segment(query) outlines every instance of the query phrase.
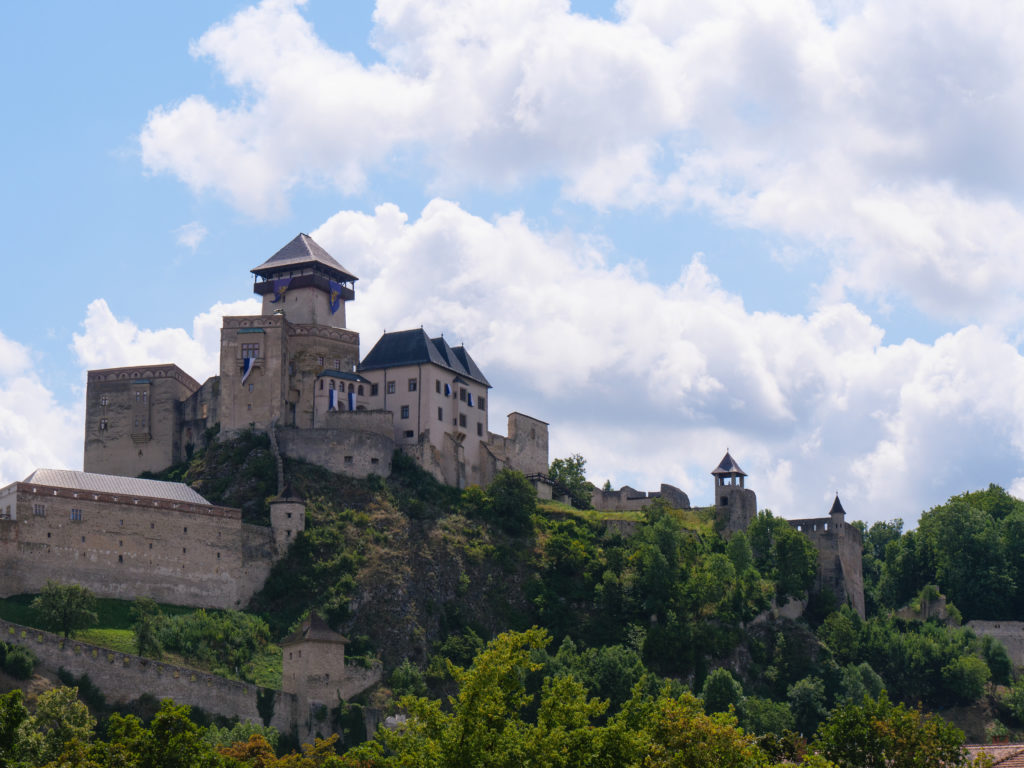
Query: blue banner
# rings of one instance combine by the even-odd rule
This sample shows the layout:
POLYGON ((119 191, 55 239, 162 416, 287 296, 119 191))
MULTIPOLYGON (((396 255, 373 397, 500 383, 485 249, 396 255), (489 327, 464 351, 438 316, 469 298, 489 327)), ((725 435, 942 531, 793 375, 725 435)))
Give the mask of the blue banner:
POLYGON ((468 405, 469 407, 473 407, 474 403, 473 398, 472 392, 468 393, 468 405))
POLYGON ((274 285, 274 298, 271 303, 277 303, 284 300, 285 293, 289 286, 292 278, 281 278, 273 281, 274 285))
POLYGON ((243 360, 243 365, 241 383, 245 383, 254 366, 255 358, 253 357, 245 357, 243 360))
POLYGON ((337 391, 333 388, 329 390, 329 410, 337 410, 337 391))
POLYGON ((444 387, 444 393, 446 397, 447 397, 451 396, 452 390, 450 384, 446 383, 444 387))
POLYGON ((354 392, 348 392, 348 405, 349 411, 356 411, 356 396, 354 392))
POLYGON ((341 304, 342 290, 343 286, 341 284, 334 281, 329 281, 330 295, 330 310, 332 314, 336 313, 341 304))

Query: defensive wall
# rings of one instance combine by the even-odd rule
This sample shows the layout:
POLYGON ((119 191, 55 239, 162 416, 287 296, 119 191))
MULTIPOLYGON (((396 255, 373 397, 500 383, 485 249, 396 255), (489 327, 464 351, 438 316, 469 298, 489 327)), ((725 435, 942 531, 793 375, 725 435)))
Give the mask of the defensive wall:
POLYGON ((395 446, 392 414, 387 411, 347 411, 328 413, 327 426, 310 429, 300 429, 292 427, 277 427, 276 434, 282 455, 320 465, 336 473, 365 478, 371 474, 387 477, 391 471, 391 458, 395 446))
POLYGON ((1000 641, 1005 648, 1015 668, 1024 667, 1024 622, 1018 621, 1001 621, 971 620, 966 625, 978 635, 989 636, 1000 641))
POLYGON ((646 492, 637 490, 627 485, 617 490, 595 490, 591 497, 591 506, 595 509, 601 511, 638 511, 649 505, 652 500, 662 498, 674 509, 690 509, 690 503, 686 493, 674 486, 662 483, 659 491, 646 492))
POLYGON ((23 483, 16 483, 4 490, 16 498, 14 516, 0 520, 0 552, 4 565, 0 597, 39 592, 49 579, 80 584, 100 596, 123 599, 147 596, 159 602, 213 608, 240 608, 264 582, 274 561, 282 554, 272 528, 243 524, 239 510, 177 501, 23 483))
POLYGON ((37 656, 43 669, 54 674, 62 668, 77 677, 87 675, 111 703, 128 703, 146 692, 161 698, 172 698, 176 703, 199 707, 207 712, 270 725, 285 733, 293 732, 297 717, 295 695, 256 686, 188 668, 111 650, 48 632, 0 620, 0 640, 25 647, 37 656), (259 702, 261 697, 270 702, 263 709, 270 714, 269 723, 261 716, 259 702))
POLYGON ((808 537, 818 552, 818 566, 815 589, 820 592, 827 589, 833 593, 841 604, 848 602, 863 619, 865 612, 862 567, 862 535, 859 529, 845 522, 840 515, 833 514, 829 517, 788 520, 789 524, 808 537))

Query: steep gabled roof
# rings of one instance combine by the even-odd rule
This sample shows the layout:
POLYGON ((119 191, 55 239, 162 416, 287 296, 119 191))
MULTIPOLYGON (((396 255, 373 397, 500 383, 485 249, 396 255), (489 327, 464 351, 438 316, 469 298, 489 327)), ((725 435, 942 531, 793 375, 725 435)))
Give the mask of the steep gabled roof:
POLYGON ((845 516, 845 511, 840 501, 837 493, 829 514, 832 515, 837 514, 837 513, 845 516))
POLYGON ((23 483, 91 492, 140 497, 181 502, 206 506, 213 506, 207 500, 187 485, 179 483, 92 473, 71 470, 37 469, 26 478, 23 483))
POLYGON ((442 337, 431 339, 422 328, 383 334, 358 367, 360 371, 365 371, 428 363, 433 364, 481 384, 487 387, 491 386, 478 367, 462 346, 452 349, 442 337))
POLYGON ((347 639, 329 627, 325 621, 317 613, 313 612, 298 628, 278 644, 284 646, 304 641, 324 642, 342 644, 348 643, 347 639))
POLYGON ((717 467, 712 472, 713 475, 728 475, 747 476, 727 451, 725 455, 717 467))
POLYGON ((354 281, 358 279, 347 270, 307 234, 301 233, 262 264, 250 271, 260 277, 269 278, 283 270, 294 269, 306 266, 318 266, 340 282, 354 281))

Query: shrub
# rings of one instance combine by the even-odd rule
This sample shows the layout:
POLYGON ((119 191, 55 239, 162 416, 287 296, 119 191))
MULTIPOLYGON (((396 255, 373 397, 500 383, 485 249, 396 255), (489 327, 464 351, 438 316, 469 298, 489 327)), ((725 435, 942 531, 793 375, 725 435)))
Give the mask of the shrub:
POLYGON ((30 650, 17 646, 7 646, 4 656, 3 668, 8 674, 17 679, 25 680, 31 677, 38 662, 37 658, 30 650))

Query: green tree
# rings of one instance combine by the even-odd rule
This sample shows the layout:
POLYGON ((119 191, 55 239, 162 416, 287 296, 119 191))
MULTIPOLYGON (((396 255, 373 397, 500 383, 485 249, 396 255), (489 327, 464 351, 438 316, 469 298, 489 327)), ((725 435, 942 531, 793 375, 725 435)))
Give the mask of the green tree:
POLYGON ((31 608, 44 627, 62 633, 67 640, 72 632, 97 624, 96 601, 94 596, 88 589, 76 584, 63 584, 48 579, 40 594, 31 602, 31 608))
POLYGON ((162 616, 158 604, 149 597, 140 597, 135 600, 130 610, 130 616, 132 620, 132 629, 135 636, 137 655, 159 659, 162 655, 163 648, 159 636, 159 627, 162 616))
POLYGON ((807 738, 813 735, 821 721, 826 716, 824 683, 821 679, 813 676, 808 676, 789 686, 787 690, 787 695, 797 730, 807 738))
POLYGON ((552 461, 549 471, 549 477, 553 481, 556 493, 569 495, 573 506, 580 509, 589 509, 591 505, 591 495, 596 486, 586 480, 585 474, 586 460, 581 454, 577 453, 563 459, 558 457, 552 461))
POLYGON ((79 700, 77 688, 59 687, 44 692, 38 697, 34 714, 22 721, 18 727, 15 752, 29 765, 43 765, 58 758, 68 744, 74 740, 85 742, 91 741, 96 723, 85 704, 79 700))
POLYGON ((717 668, 711 672, 705 680, 701 695, 704 702, 705 711, 709 714, 728 711, 730 706, 738 705, 742 697, 742 686, 726 668, 717 668))
POLYGON ((990 679, 990 670, 983 660, 973 655, 962 655, 943 666, 941 673, 948 690, 952 693, 958 703, 965 704, 972 703, 983 696, 985 683, 990 679))
POLYGON ((754 557, 755 565, 762 575, 776 583, 776 595, 781 600, 787 597, 803 598, 812 585, 817 571, 818 556, 815 547, 805 535, 794 528, 784 519, 774 517, 770 510, 763 510, 751 523, 747 531, 754 557))
POLYGON ((532 516, 536 511, 536 491, 523 474, 507 468, 500 471, 488 487, 486 493, 490 500, 490 513, 499 526, 510 534, 523 534, 532 530, 532 516))
POLYGON ((29 718, 29 713, 24 704, 24 696, 21 690, 16 689, 7 694, 0 695, 0 765, 10 765, 14 762, 20 726, 29 718))
POLYGON ((788 704, 784 702, 778 702, 754 696, 743 697, 738 706, 737 711, 740 724, 746 732, 760 735, 767 734, 781 736, 788 731, 792 731, 795 727, 795 721, 791 710, 788 704))
POLYGON ((894 705, 883 695, 877 699, 867 698, 858 703, 848 703, 834 710, 818 731, 813 747, 840 768, 919 768, 923 766, 943 766, 958 768, 972 765, 963 747, 964 737, 962 732, 936 715, 926 715, 919 709, 908 709, 901 704, 894 705))

